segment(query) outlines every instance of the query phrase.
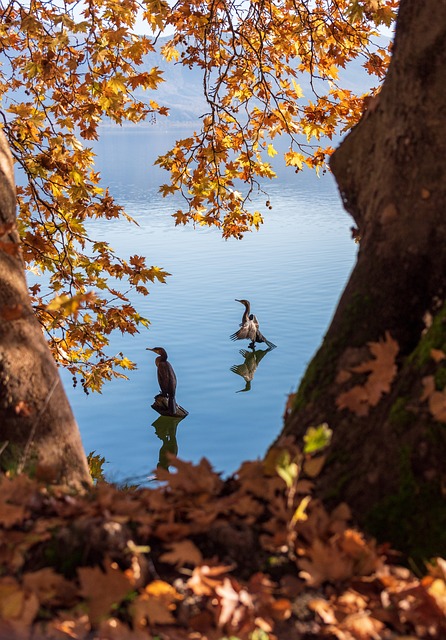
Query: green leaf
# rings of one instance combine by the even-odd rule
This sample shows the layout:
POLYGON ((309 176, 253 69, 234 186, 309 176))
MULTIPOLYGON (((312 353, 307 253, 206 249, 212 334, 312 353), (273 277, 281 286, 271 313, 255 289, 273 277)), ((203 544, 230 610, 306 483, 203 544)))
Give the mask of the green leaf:
POLYGON ((303 439, 305 443, 304 448, 304 453, 313 453, 326 447, 330 444, 332 435, 332 430, 329 428, 327 423, 323 423, 317 427, 309 427, 303 439))

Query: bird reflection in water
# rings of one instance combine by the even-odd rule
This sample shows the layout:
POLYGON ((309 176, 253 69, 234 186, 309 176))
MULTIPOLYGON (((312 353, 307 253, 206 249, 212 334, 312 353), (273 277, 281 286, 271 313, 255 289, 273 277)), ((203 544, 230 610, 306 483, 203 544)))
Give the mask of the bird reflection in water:
POLYGON ((231 366, 231 371, 244 378, 246 384, 244 389, 240 389, 237 393, 249 391, 251 390, 251 383, 254 377, 255 372, 258 366, 267 353, 271 351, 274 347, 269 347, 266 349, 249 351, 242 348, 239 352, 244 358, 244 362, 240 364, 231 366))
POLYGON ((244 305, 245 308, 239 330, 230 336, 233 341, 246 339, 250 340, 249 348, 255 349, 255 343, 265 343, 269 349, 274 349, 276 345, 264 337, 259 328, 259 323, 257 318, 254 314, 250 314, 250 301, 243 299, 234 300, 244 305))
POLYGON ((152 425, 158 438, 162 441, 162 445, 159 451, 159 458, 157 466, 169 470, 169 453, 177 457, 178 451, 178 447, 176 435, 178 425, 182 418, 176 417, 160 416, 152 425))

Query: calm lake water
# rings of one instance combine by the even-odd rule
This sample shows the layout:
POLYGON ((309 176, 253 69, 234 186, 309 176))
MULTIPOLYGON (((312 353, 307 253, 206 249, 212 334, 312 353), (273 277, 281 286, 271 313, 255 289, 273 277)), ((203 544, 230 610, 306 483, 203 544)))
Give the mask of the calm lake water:
MULTIPOLYGON (((139 226, 114 221, 91 224, 91 233, 96 239, 107 240, 121 256, 145 255, 149 262, 172 273, 166 284, 152 284, 150 297, 133 299, 139 311, 151 320, 151 326, 135 337, 115 335, 112 340, 112 351, 123 353, 137 362, 138 368, 129 374, 129 380, 106 383, 102 394, 85 395, 79 386, 73 389, 69 376, 62 374, 81 432, 86 452, 94 451, 105 457, 107 478, 116 481, 148 477, 168 450, 177 450, 180 458, 197 462, 205 456, 217 471, 227 475, 235 471, 243 460, 261 457, 280 430, 287 395, 295 390, 300 378, 323 337, 355 259, 356 247, 350 236, 350 221, 341 204, 333 178, 329 174, 320 179, 310 173, 299 175, 282 167, 278 180, 267 185, 273 210, 267 212, 262 194, 255 204, 265 215, 265 223, 259 232, 247 234, 242 241, 223 241, 216 230, 175 227, 170 215, 180 203, 159 197, 158 186, 168 178, 164 172, 151 166, 155 157, 184 132, 165 133, 155 128, 106 131, 96 147, 98 168, 114 196, 138 222, 139 226), (228 337, 239 328, 243 308, 234 298, 250 300, 263 334, 278 347, 262 355, 250 385, 230 368, 245 362, 240 350, 247 349, 247 341, 232 342, 228 337), (190 413, 181 423, 162 418, 150 407, 158 390, 154 354, 144 349, 157 346, 165 347, 178 378, 177 401, 190 413)), ((259 345, 257 351, 265 351, 265 345, 259 345)))

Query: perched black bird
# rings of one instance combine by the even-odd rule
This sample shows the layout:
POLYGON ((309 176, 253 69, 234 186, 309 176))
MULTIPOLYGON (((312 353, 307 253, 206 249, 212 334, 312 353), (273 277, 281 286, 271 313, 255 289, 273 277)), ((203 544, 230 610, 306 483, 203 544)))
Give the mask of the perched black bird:
POLYGON ((168 356, 164 348, 158 347, 154 348, 148 348, 146 349, 155 352, 159 356, 154 360, 157 368, 157 375, 161 393, 160 395, 168 399, 168 404, 169 414, 173 416, 176 415, 178 409, 175 397, 177 382, 175 373, 171 365, 167 360, 168 356))
POLYGON ((242 321, 240 325, 241 328, 229 337, 233 340, 237 340, 246 339, 250 340, 249 347, 255 349, 255 342, 260 343, 265 342, 270 349, 277 347, 276 345, 265 338, 259 330, 259 323, 255 315, 250 314, 250 302, 246 300, 235 299, 246 307, 242 317, 242 321))

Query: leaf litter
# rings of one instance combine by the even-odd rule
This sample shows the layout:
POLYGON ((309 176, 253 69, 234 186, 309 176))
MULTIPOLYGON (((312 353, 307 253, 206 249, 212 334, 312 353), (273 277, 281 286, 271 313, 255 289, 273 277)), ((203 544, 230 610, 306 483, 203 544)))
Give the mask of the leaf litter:
POLYGON ((23 476, 0 478, 0 639, 149 640, 285 640, 294 639, 375 640, 442 639, 446 637, 446 560, 435 558, 422 578, 394 562, 396 556, 354 527, 348 505, 342 504, 330 512, 312 493, 312 479, 323 465, 317 454, 302 454, 288 439, 271 450, 265 461, 245 462, 235 475, 224 481, 205 459, 196 465, 171 457, 176 473, 158 472, 158 484, 152 488, 122 489, 102 481, 86 493, 73 493, 68 487, 48 486, 23 476), (307 464, 314 456, 318 461, 316 465, 307 464), (310 478, 304 476, 307 465, 310 478))

